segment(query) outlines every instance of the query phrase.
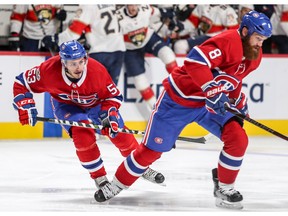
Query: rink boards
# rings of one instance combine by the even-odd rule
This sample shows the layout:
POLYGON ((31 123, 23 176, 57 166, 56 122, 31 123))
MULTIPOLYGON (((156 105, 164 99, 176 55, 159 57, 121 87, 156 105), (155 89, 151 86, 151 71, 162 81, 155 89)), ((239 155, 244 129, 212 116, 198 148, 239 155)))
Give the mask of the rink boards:
MULTIPOLYGON (((288 135, 288 103, 286 95, 288 91, 288 87, 287 83, 288 77, 288 56, 272 55, 265 55, 259 68, 243 81, 243 91, 248 96, 250 117, 284 134, 288 135)), ((13 96, 12 89, 15 76, 21 72, 31 68, 43 62, 46 58, 45 54, 32 53, 0 52, 0 62, 1 66, 0 73, 0 102, 1 106, 0 125, 0 139, 34 138, 51 137, 67 137, 59 125, 55 125, 39 122, 35 127, 25 126, 21 126, 18 122, 17 112, 12 107, 13 96)), ((137 130, 145 130, 145 126, 150 112, 133 84, 133 80, 125 76, 125 68, 123 68, 118 85, 124 96, 124 101, 120 111, 128 127, 137 130)), ((157 97, 163 88, 161 82, 167 75, 164 64, 157 58, 150 56, 146 56, 145 62, 146 74, 149 79, 157 97)), ((51 117, 51 108, 49 104, 49 94, 35 94, 36 105, 40 116, 51 117)), ((207 131, 195 124, 187 126, 182 132, 181 136, 199 136, 206 135, 207 131)), ((270 135, 269 133, 246 122, 245 129, 249 135, 270 135)), ((178 64, 182 65, 185 57, 177 57, 178 64)))

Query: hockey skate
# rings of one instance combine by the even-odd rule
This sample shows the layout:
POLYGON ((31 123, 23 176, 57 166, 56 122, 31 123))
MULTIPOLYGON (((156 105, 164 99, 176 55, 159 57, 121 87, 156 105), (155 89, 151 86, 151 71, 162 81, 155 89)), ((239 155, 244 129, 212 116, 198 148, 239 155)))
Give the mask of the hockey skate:
POLYGON ((218 177, 217 168, 216 168, 212 170, 212 177, 214 185, 214 193, 213 191, 214 196, 216 199, 215 203, 217 207, 228 209, 243 209, 243 205, 241 203, 242 199, 243 201, 243 196, 241 195, 239 191, 237 191, 232 187, 223 187, 219 186, 219 182, 218 177))
POLYGON ((146 171, 143 173, 141 177, 146 180, 159 185, 166 186, 165 182, 164 184, 165 179, 164 175, 154 170, 149 167, 148 167, 146 171))
POLYGON ((95 179, 94 179, 96 187, 98 188, 96 189, 99 189, 105 185, 105 184, 109 182, 106 176, 103 176, 99 177, 95 179))
POLYGON ((120 187, 114 182, 116 181, 112 180, 112 182, 108 182, 97 191, 95 192, 94 197, 97 202, 103 202, 108 200, 112 198, 118 194, 124 189, 120 187))

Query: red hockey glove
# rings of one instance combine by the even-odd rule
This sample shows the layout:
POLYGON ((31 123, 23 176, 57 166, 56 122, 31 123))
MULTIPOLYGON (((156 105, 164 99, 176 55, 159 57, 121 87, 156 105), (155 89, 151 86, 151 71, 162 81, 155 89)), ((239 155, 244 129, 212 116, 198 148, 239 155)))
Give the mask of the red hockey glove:
POLYGON ((118 110, 114 107, 112 107, 108 110, 103 110, 99 112, 99 119, 103 127, 102 131, 100 132, 104 135, 108 135, 112 138, 116 137, 118 133, 119 122, 118 121, 119 117, 117 111, 118 110))
POLYGON ((243 115, 248 116, 249 116, 248 106, 247 102, 248 100, 246 96, 242 91, 240 95, 237 99, 233 100, 232 98, 231 106, 230 107, 238 112, 243 115))
POLYGON ((24 93, 26 94, 20 94, 14 97, 14 101, 13 105, 16 110, 18 110, 19 120, 22 125, 28 125, 35 126, 36 122, 37 122, 36 118, 38 113, 36 108, 35 106, 35 102, 33 98, 33 95, 29 92, 24 93))

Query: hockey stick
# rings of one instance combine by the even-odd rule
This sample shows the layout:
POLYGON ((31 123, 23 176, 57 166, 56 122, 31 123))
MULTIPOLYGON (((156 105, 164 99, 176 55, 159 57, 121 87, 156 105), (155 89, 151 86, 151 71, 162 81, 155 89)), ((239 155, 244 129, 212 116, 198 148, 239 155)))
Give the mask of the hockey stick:
MULTIPOLYGON (((72 126, 89 128, 102 130, 101 129, 104 127, 101 125, 92 124, 87 124, 82 122, 70 121, 66 120, 62 120, 51 118, 40 117, 36 117, 37 120, 39 121, 52 123, 57 124, 72 126)), ((198 138, 182 137, 178 137, 177 140, 185 141, 189 142, 193 142, 198 143, 205 144, 206 139, 203 137, 198 138)), ((138 135, 144 135, 145 132, 143 131, 135 130, 120 128, 119 127, 118 132, 125 133, 133 134, 138 135)))
POLYGON ((225 106, 225 109, 230 112, 236 116, 253 124, 256 126, 257 126, 269 132, 274 135, 279 137, 287 141, 288 141, 288 137, 268 127, 255 120, 254 120, 247 116, 241 114, 227 106, 225 106))

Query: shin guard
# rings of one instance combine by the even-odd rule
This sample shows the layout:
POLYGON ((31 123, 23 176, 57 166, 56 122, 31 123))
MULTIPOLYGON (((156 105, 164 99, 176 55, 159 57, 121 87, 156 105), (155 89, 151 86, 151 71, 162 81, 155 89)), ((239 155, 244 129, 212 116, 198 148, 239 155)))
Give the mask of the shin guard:
POLYGON ((140 146, 127 157, 121 164, 118 168, 116 172, 115 176, 118 180, 120 182, 124 185, 129 187, 130 186, 144 173, 148 166, 161 157, 162 152, 158 152, 151 150, 142 144, 140 144, 140 146))
POLYGON ((246 149, 248 145, 248 139, 247 135, 245 131, 237 121, 232 120, 225 124, 222 133, 222 141, 224 142, 224 146, 220 154, 218 166, 218 176, 219 182, 227 184, 233 184, 236 179, 241 166, 246 149))
MULTIPOLYGON (((96 143, 95 132, 93 129, 77 127, 71 127, 72 137, 76 149, 76 153, 79 159, 81 164, 90 174, 91 178, 95 179, 95 178, 106 175, 106 173, 103 162, 101 158, 99 149, 96 143)), ((89 121, 85 120, 84 123, 89 123, 89 121)))

